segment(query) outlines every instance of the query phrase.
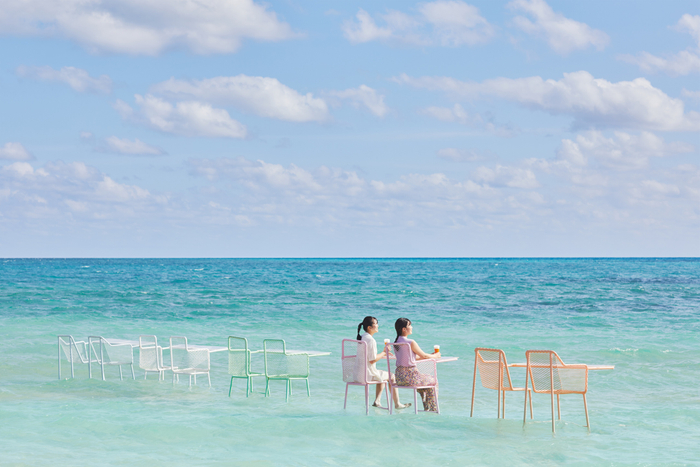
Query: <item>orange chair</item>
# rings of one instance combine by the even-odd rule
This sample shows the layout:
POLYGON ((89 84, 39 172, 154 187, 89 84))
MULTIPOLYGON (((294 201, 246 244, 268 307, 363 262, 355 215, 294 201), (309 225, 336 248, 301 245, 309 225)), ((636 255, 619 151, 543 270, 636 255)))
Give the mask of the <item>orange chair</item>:
MULTIPOLYGON (((525 388, 517 387, 513 387, 507 364, 505 353, 500 349, 480 348, 475 348, 475 359, 470 418, 473 414, 474 402, 477 368, 481 379, 482 386, 486 388, 498 391, 498 413, 497 418, 505 418, 505 395, 506 391, 525 391, 525 388)), ((532 419, 532 403, 530 397, 530 413, 532 419)))
MULTIPOLYGON (((532 390, 536 393, 547 393, 551 394, 552 431, 555 432, 554 406, 554 398, 556 394, 558 419, 561 420, 560 403, 560 394, 582 394, 586 418, 586 426, 590 432, 590 426, 587 408, 586 396, 588 384, 588 366, 581 364, 565 364, 556 352, 548 350, 530 350, 526 352, 527 361, 526 374, 526 390, 528 386, 528 379, 532 384, 532 390)), ((524 412, 524 425, 526 420, 526 406, 524 412)), ((527 391, 525 404, 527 404, 527 391)))

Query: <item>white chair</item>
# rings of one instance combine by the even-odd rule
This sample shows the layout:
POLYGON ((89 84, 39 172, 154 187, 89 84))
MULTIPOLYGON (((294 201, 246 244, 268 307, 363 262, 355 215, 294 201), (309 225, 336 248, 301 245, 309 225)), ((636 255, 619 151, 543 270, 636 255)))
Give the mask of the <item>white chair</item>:
POLYGON ((266 396, 270 396, 270 380, 286 380, 286 398, 287 402, 292 392, 292 380, 305 380, 306 384, 307 394, 310 398, 309 378, 309 355, 301 353, 289 354, 286 350, 286 344, 284 340, 280 339, 265 339, 263 342, 264 366, 264 370, 266 378, 266 396))
POLYGON ((97 362, 101 368, 102 380, 105 381, 105 365, 110 366, 118 365, 121 380, 123 380, 122 365, 129 365, 131 369, 133 379, 135 379, 133 364, 133 348, 131 344, 125 343, 111 343, 106 339, 101 336, 89 336, 88 341, 91 354, 88 364, 89 370, 89 376, 91 379, 92 373, 91 362, 97 362), (94 354, 94 361, 92 358, 94 354))
POLYGON ((192 386, 192 377, 194 376, 195 386, 197 383, 196 376, 205 374, 207 375, 209 387, 211 387, 210 373, 210 354, 208 349, 198 349, 188 347, 187 338, 183 336, 172 336, 170 340, 171 369, 173 373, 173 384, 175 384, 176 378, 179 383, 179 374, 189 375, 189 385, 192 386))
POLYGON ((256 373, 252 372, 251 363, 251 354, 258 353, 262 351, 250 351, 247 339, 233 336, 228 336, 229 370, 228 372, 231 377, 229 392, 229 398, 231 394, 234 378, 244 378, 247 380, 246 393, 246 398, 253 392, 253 378, 256 376, 264 376, 264 373, 256 373))
POLYGON ((58 379, 61 380, 61 354, 64 354, 71 366, 71 378, 74 378, 74 362, 89 364, 89 355, 86 342, 82 341, 75 341, 71 335, 58 335, 58 379))
MULTIPOLYGON (((414 413, 418 413, 417 400, 417 393, 423 390, 433 390, 435 399, 436 411, 439 415, 438 390, 437 367, 435 359, 425 359, 421 360, 416 360, 415 372, 416 378, 420 381, 418 384, 410 385, 397 384, 400 378, 395 378, 396 382, 392 382, 391 376, 389 379, 389 395, 393 394, 394 388, 405 389, 412 389, 414 393, 414 413)), ((388 356, 393 346, 396 357, 405 352, 413 352, 409 343, 393 343, 385 345, 385 350, 388 356)), ((387 358, 387 364, 390 375, 396 375, 396 358, 387 358)), ((392 408, 392 401, 389 404, 390 413, 393 413, 392 408)))
MULTIPOLYGON (((348 391, 350 385, 364 386, 366 411, 367 416, 369 413, 369 387, 375 385, 383 383, 376 381, 370 380, 367 358, 367 343, 361 340, 345 339, 342 342, 341 359, 343 375, 343 381, 346 382, 344 409, 346 408, 348 391)), ((386 393, 387 403, 387 407, 382 409, 389 410, 390 399, 388 393, 387 385, 384 389, 386 393)))
MULTIPOLYGON (((171 366, 165 366, 163 360, 163 352, 164 348, 158 345, 156 335, 141 335, 139 338, 139 367, 144 370, 144 379, 146 379, 149 372, 158 373, 159 381, 164 379, 166 370, 170 370, 171 366)), ((167 346, 165 350, 169 349, 167 346)))

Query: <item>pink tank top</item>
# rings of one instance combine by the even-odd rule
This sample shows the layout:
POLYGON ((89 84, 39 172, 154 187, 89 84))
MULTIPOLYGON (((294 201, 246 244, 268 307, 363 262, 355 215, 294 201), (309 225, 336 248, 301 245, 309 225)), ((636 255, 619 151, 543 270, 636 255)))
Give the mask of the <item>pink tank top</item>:
POLYGON ((399 350, 395 351, 396 355, 396 365, 406 367, 415 367, 416 365, 415 353, 410 349, 410 344, 414 341, 403 336, 399 336, 395 343, 404 343, 409 345, 399 346, 399 350))

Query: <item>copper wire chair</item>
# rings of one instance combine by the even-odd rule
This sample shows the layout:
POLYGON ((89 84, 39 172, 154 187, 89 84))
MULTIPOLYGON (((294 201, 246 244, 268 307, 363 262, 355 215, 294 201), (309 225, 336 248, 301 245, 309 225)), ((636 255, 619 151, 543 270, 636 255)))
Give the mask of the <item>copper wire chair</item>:
MULTIPOLYGON (((556 352, 548 350, 530 350, 526 352, 527 361, 526 374, 526 388, 528 388, 528 379, 532 384, 532 391, 536 393, 547 393, 551 395, 552 429, 555 433, 554 398, 556 394, 558 419, 561 420, 560 395, 565 394, 581 394, 583 398, 586 420, 586 426, 590 432, 590 426, 586 398, 588 383, 588 366, 581 364, 565 364, 556 352)), ((526 392, 525 403, 526 405, 528 392, 526 392)), ((523 425, 526 420, 525 411, 523 425)))
MULTIPOLYGON (((525 391, 525 388, 513 386, 505 354, 502 350, 498 349, 482 348, 475 348, 475 357, 473 383, 470 417, 473 416, 475 393, 477 369, 480 376, 482 386, 486 388, 498 391, 498 405, 497 418, 505 418, 505 397, 506 391, 525 391)), ((532 410, 532 402, 530 398, 530 416, 533 417, 532 410)))

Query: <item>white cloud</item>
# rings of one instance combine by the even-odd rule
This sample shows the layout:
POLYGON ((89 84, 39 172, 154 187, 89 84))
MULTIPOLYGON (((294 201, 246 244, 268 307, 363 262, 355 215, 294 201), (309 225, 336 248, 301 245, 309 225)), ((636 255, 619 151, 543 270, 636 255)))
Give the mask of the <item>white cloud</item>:
POLYGON ((108 151, 121 154, 136 155, 160 155, 164 154, 164 151, 156 147, 147 144, 137 139, 132 141, 125 138, 119 138, 115 136, 112 136, 105 139, 108 151))
POLYGON ((17 76, 44 81, 49 81, 65 83, 77 92, 87 92, 110 93, 112 88, 112 81, 108 75, 102 75, 97 78, 90 77, 86 70, 73 67, 64 67, 57 71, 50 66, 36 67, 19 66, 16 70, 17 76))
POLYGON ((694 39, 697 47, 690 47, 673 55, 669 54, 664 57, 659 57, 646 52, 642 52, 636 56, 625 54, 617 57, 621 60, 636 65, 641 69, 648 72, 657 72, 661 71, 673 76, 682 76, 694 73, 700 73, 700 15, 692 16, 685 13, 673 28, 681 32, 688 32, 694 39))
POLYGON ((5 0, 0 15, 0 33, 30 36, 65 38, 76 42, 93 53, 122 53, 140 55, 156 55, 167 49, 184 48, 198 54, 229 53, 237 51, 243 40, 277 41, 296 37, 289 25, 278 20, 274 12, 268 11, 267 7, 250 0, 163 0, 122 0, 115 2, 104 0, 5 0))
POLYGON ((683 101, 672 98, 643 78, 615 83, 595 78, 586 71, 564 73, 562 80, 545 80, 538 76, 517 79, 503 78, 488 79, 482 82, 465 82, 447 77, 431 77, 413 78, 403 74, 394 81, 426 89, 443 91, 462 98, 472 99, 484 96, 493 96, 516 102, 524 106, 556 114, 565 114, 574 117, 574 127, 609 127, 632 128, 667 131, 700 131, 700 113, 693 111, 685 112, 683 101))
POLYGON ((487 114, 483 115, 478 113, 472 114, 467 113, 463 107, 459 104, 455 104, 452 108, 435 106, 431 106, 421 110, 421 113, 445 122, 455 122, 464 125, 477 128, 482 128, 498 136, 505 137, 512 137, 516 130, 509 125, 496 124, 493 117, 487 114))
POLYGON ((163 132, 184 136, 226 137, 231 138, 244 138, 247 134, 247 128, 239 122, 231 118, 225 110, 214 108, 208 104, 195 101, 189 101, 179 102, 174 105, 157 97, 150 95, 143 96, 135 94, 135 101, 140 108, 136 111, 126 103, 120 100, 115 103, 115 108, 124 118, 163 132))
POLYGON ((455 162, 473 162, 482 159, 483 157, 479 152, 472 150, 465 150, 454 148, 444 148, 437 151, 437 156, 443 159, 449 160, 455 162))
POLYGON ((481 16, 477 8, 462 1, 439 0, 418 5, 419 15, 413 16, 394 10, 389 10, 383 15, 378 15, 387 25, 379 27, 373 17, 361 8, 356 15, 356 21, 346 20, 342 27, 345 37, 352 43, 362 43, 377 40, 424 46, 436 45, 454 47, 484 43, 491 39, 495 33, 493 26, 481 16))
POLYGON ((366 108, 374 115, 379 117, 383 117, 389 112, 389 108, 384 102, 385 96, 377 93, 377 91, 365 85, 361 85, 357 88, 353 88, 342 91, 332 91, 328 94, 339 98, 350 100, 353 106, 358 107, 362 106, 366 108))
POLYGON ((477 168, 474 173, 476 181, 499 187, 508 186, 506 187, 525 189, 533 189, 541 187, 533 171, 528 169, 498 165, 493 169, 483 166, 477 168))
POLYGON ((168 204, 168 197, 154 194, 139 186, 120 183, 95 168, 80 162, 67 163, 59 162, 51 162, 37 168, 26 162, 16 162, 0 168, 0 185, 8 189, 7 195, 0 200, 0 215, 5 219, 22 219, 69 218, 75 215, 96 220, 111 218, 131 217, 139 212, 145 213, 168 204))
POLYGON ((241 75, 231 77, 218 77, 209 79, 186 81, 172 78, 151 87, 151 92, 173 99, 194 99, 222 106, 231 106, 240 110, 264 117, 294 122, 323 121, 328 118, 328 110, 327 105, 322 99, 314 97, 311 93, 302 94, 272 78, 241 75))
POLYGON ((586 24, 567 18, 560 13, 555 13, 544 0, 515 0, 508 4, 509 9, 524 11, 533 17, 534 21, 522 16, 514 17, 514 24, 525 33, 543 36, 553 50, 560 54, 565 55, 575 50, 584 49, 594 45, 600 51, 609 43, 609 36, 601 31, 592 28, 586 24))
POLYGON ((24 161, 33 160, 34 158, 24 147, 21 143, 15 142, 8 142, 2 147, 0 147, 0 160, 7 160, 24 161))
POLYGON ((687 97, 694 99, 700 99, 700 91, 691 91, 686 89, 682 89, 681 94, 682 96, 687 97))

